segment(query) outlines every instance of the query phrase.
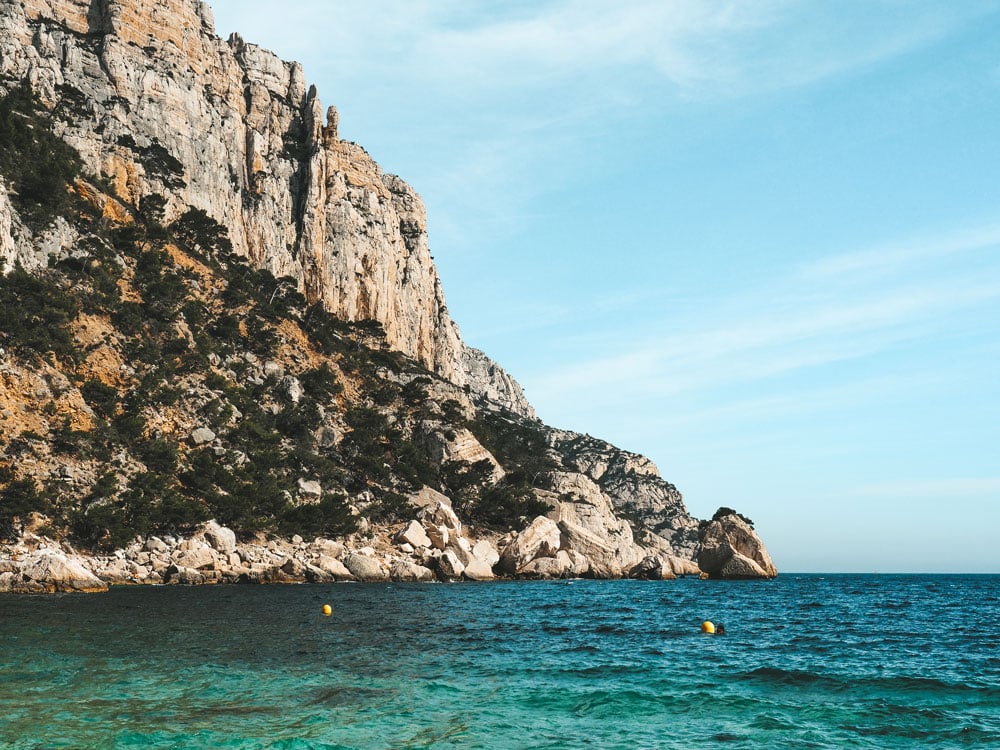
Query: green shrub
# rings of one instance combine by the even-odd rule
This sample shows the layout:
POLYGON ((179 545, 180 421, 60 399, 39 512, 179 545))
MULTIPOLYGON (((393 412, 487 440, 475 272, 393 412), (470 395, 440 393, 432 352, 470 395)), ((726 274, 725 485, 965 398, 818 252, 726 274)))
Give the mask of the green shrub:
POLYGON ((250 316, 247 322, 247 331, 246 344, 249 349, 259 357, 266 358, 274 355, 277 351, 280 341, 276 332, 270 324, 255 316, 250 316))
POLYGON ((178 464, 178 446, 174 442, 162 439, 154 439, 140 442, 135 445, 136 451, 148 470, 160 475, 171 475, 176 472, 178 464))
POLYGON ((205 259, 217 262, 232 253, 232 244, 229 238, 227 229, 201 209, 189 208, 170 228, 174 237, 182 242, 190 250, 200 252, 205 259))
POLYGON ((112 229, 109 234, 111 242, 115 249, 128 255, 132 255, 138 252, 141 243, 145 241, 145 234, 140 226, 133 224, 126 224, 112 229))
POLYGON ((290 507, 282 514, 278 528, 283 534, 290 535, 297 533, 304 536, 315 536, 336 537, 351 533, 357 529, 357 519, 351 513, 343 498, 327 496, 320 503, 290 507))
POLYGON ((430 378, 424 377, 418 377, 405 385, 402 389, 401 395, 405 403, 410 406, 417 406, 426 401, 429 397, 427 387, 433 382, 430 378))
POLYGON ((4 176, 12 189, 11 198, 24 219, 35 229, 45 226, 57 215, 66 213, 74 202, 67 185, 78 176, 82 164, 79 153, 51 132, 52 118, 39 103, 26 84, 0 98, 0 175, 4 176))
POLYGON ((493 468, 493 463, 486 458, 473 464, 460 461, 449 461, 439 468, 443 491, 452 498, 456 505, 470 511, 481 490, 489 484, 492 478, 493 468))
POLYGON ((324 362, 318 368, 301 373, 299 378, 305 392, 318 401, 326 401, 330 397, 343 392, 343 387, 339 382, 328 364, 324 362))
POLYGON ((85 457, 86 451, 91 442, 91 433, 80 430, 74 430, 68 418, 64 418, 61 423, 53 428, 50 435, 49 442, 52 451, 56 454, 85 457))
POLYGON ((148 173, 157 177, 168 187, 175 190, 184 188, 187 184, 183 178, 184 171, 183 164, 171 154, 167 150, 158 140, 153 139, 147 147, 138 147, 130 136, 125 136, 118 141, 122 145, 129 145, 138 155, 141 162, 148 173))
POLYGON ((145 324, 146 317, 143 304, 131 301, 123 301, 113 311, 111 316, 113 324, 125 335, 136 336, 142 332, 145 324))
POLYGON ((372 504, 366 509, 365 514, 373 521, 377 523, 392 523, 406 520, 412 517, 414 509, 406 497, 393 491, 386 491, 380 493, 372 504))
POLYGON ((71 514, 70 523, 71 537, 79 544, 85 548, 111 550, 125 546, 136 532, 123 507, 111 501, 96 502, 85 509, 77 509, 71 514))
POLYGON ((172 477, 152 470, 132 477, 127 488, 118 495, 117 482, 111 475, 106 475, 95 485, 87 499, 86 506, 73 512, 70 522, 71 533, 80 544, 93 548, 108 550, 124 547, 136 534, 144 536, 154 533, 186 533, 211 516, 204 504, 178 492, 172 477))
POLYGON ((516 468, 529 478, 529 483, 533 485, 535 481, 551 470, 558 468, 558 464, 550 455, 545 433, 539 424, 513 415, 484 412, 468 424, 469 428, 480 442, 490 451, 506 469, 516 468))
POLYGON ((88 380, 80 388, 81 394, 89 406, 100 416, 105 419, 110 419, 116 414, 119 395, 117 389, 96 380, 88 380))
POLYGON ((61 359, 72 358, 77 352, 69 328, 78 311, 78 302, 72 294, 64 292, 53 293, 52 281, 43 274, 35 276, 18 267, 0 279, 0 342, 6 347, 29 359, 37 360, 50 351, 61 359))
POLYGON ((243 337, 241 332, 238 318, 228 313, 223 313, 218 316, 213 324, 209 326, 209 331, 218 342, 231 348, 242 345, 243 337))
POLYGON ((308 306, 306 310, 302 323, 304 329, 313 344, 324 354, 330 355, 340 352, 344 352, 352 348, 357 348, 357 344, 346 338, 350 329, 348 325, 325 310, 319 303, 308 306))
POLYGON ((386 406, 393 404, 400 395, 401 389, 395 382, 387 381, 380 384, 371 394, 371 398, 377 405, 386 406))
POLYGON ((156 194, 150 194, 141 198, 139 204, 139 215, 144 224, 147 238, 151 240, 163 240, 167 238, 168 232, 164 225, 166 201, 164 196, 156 194))
POLYGON ((195 498, 185 496, 171 489, 162 494, 152 510, 150 524, 152 530, 160 533, 183 534, 188 533, 198 526, 211 518, 211 514, 205 504, 195 498))
POLYGON ((275 426, 285 437, 298 441, 311 438, 312 432, 318 428, 322 420, 322 416, 316 402, 309 400, 303 400, 300 404, 287 407, 276 415, 275 426))
POLYGON ((390 447, 392 462, 391 466, 396 476, 406 484, 407 488, 414 491, 425 485, 432 486, 438 482, 439 468, 432 464, 426 454, 411 441, 402 437, 401 433, 390 433, 390 447))
POLYGON ((29 478, 9 481, 4 487, 0 488, 0 539, 8 540, 14 538, 14 520, 19 518, 23 520, 31 513, 35 512, 44 513, 48 511, 48 504, 44 497, 39 493, 33 480, 29 478))
POLYGON ((126 406, 126 411, 114 418, 112 425, 115 434, 120 441, 126 443, 132 443, 139 439, 144 433, 146 424, 144 416, 138 411, 132 412, 128 411, 132 404, 126 406))
POLYGON ((721 507, 713 514, 712 521, 717 521, 727 516, 736 516, 744 521, 750 528, 754 528, 754 524, 752 520, 731 508, 723 506, 721 507))
POLYGON ((115 473, 110 471, 101 475, 92 487, 88 497, 88 501, 93 502, 112 498, 118 493, 118 479, 115 473))
POLYGON ((524 485, 503 481, 496 485, 483 489, 478 499, 471 505, 470 514, 478 522, 488 527, 504 531, 521 529, 533 518, 548 513, 552 507, 541 501, 524 485))

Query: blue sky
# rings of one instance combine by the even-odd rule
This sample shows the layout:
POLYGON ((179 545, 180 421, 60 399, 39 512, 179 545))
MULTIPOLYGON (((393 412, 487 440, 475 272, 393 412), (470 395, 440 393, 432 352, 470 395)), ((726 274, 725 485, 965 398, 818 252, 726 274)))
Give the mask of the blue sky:
POLYGON ((1000 2, 621 0, 470 2, 463 0, 214 0, 219 35, 233 32, 304 64, 324 103, 338 106, 341 137, 361 143, 387 171, 399 174, 417 189, 428 207, 430 241, 451 311, 466 339, 515 374, 545 422, 595 435, 651 457, 699 518, 726 504, 752 517, 782 571, 1000 571, 1000 245, 1000 2))

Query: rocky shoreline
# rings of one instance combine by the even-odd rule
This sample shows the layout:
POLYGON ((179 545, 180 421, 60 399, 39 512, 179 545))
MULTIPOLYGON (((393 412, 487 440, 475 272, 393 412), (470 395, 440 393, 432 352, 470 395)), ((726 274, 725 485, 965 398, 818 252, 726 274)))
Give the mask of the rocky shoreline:
POLYGON ((652 551, 626 567, 597 562, 585 554, 578 529, 541 515, 521 532, 502 535, 472 529, 461 522, 445 497, 427 505, 410 523, 367 528, 344 539, 263 538, 241 543, 233 531, 211 520, 188 537, 138 537, 125 547, 109 554, 83 555, 67 544, 26 532, 16 544, 0 546, 0 593, 103 592, 116 585, 321 583, 345 581, 373 582, 488 581, 498 579, 544 579, 578 577, 665 580, 687 575, 727 578, 772 578, 777 573, 749 526, 735 514, 707 524, 699 563, 652 551))

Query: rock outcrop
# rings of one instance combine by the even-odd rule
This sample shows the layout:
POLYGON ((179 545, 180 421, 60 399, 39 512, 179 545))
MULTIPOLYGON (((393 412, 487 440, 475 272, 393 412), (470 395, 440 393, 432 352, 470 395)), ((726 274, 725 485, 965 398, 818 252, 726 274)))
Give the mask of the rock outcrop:
MULTIPOLYGON (((274 583, 360 581, 365 582, 454 580, 489 581, 500 575, 523 578, 618 577, 660 580, 702 573, 714 578, 739 579, 772 578, 778 574, 767 552, 747 521, 735 513, 720 516, 705 526, 698 564, 629 543, 616 549, 615 538, 591 518, 576 515, 576 521, 538 516, 523 530, 498 539, 497 535, 472 533, 458 519, 448 504, 418 511, 421 520, 375 530, 373 536, 351 538, 348 543, 320 538, 308 543, 300 538, 238 542, 233 532, 211 520, 189 538, 159 537, 140 538, 110 555, 83 556, 68 548, 30 534, 15 545, 0 546, 0 592, 100 592, 112 585, 165 584, 196 585, 224 583, 274 583), (441 549, 430 544, 429 527, 448 537, 441 549)), ((566 514, 566 508, 558 508, 551 515, 566 514)), ((626 534, 616 540, 625 543, 630 538, 626 534)), ((609 519, 601 513, 601 524, 609 519)))
POLYGON ((642 536, 644 532, 651 532, 668 544, 672 555, 688 559, 693 557, 698 545, 698 521, 687 512, 680 493, 675 486, 662 479, 655 464, 646 457, 619 449, 604 441, 574 432, 553 429, 549 431, 549 441, 565 463, 593 481, 610 501, 614 510, 633 520, 636 534, 642 536))
POLYGON ((555 558, 561 546, 561 534, 558 524, 551 519, 541 516, 534 519, 532 523, 515 537, 513 541, 507 545, 502 554, 500 561, 501 569, 510 574, 522 573, 527 565, 540 558, 555 558))
POLYGON ((389 573, 374 557, 358 553, 352 553, 343 560, 345 566, 356 579, 363 581, 384 581, 389 579, 389 573))
POLYGON ((701 547, 698 554, 698 566, 712 578, 736 579, 775 578, 777 570, 763 543, 747 520, 732 511, 724 513, 724 508, 701 530, 701 547))
POLYGON ((610 500, 593 481, 583 474, 561 472, 551 475, 553 509, 548 516, 557 522, 560 533, 560 549, 578 553, 588 561, 588 572, 593 576, 611 578, 624 576, 643 556, 643 550, 635 544, 631 527, 628 522, 615 515, 610 500))
POLYGON ((36 583, 55 591, 64 592, 99 592, 107 590, 107 585, 90 571, 80 558, 49 549, 41 549, 28 556, 19 566, 23 581, 27 584, 36 583))
MULTIPOLYGON (((197 0, 28 0, 0 4, 0 83, 26 81, 59 122, 59 135, 80 153, 89 172, 111 182, 128 207, 138 212, 150 198, 163 200, 163 218, 168 224, 195 209, 227 229, 234 251, 278 277, 292 277, 307 298, 348 321, 377 320, 384 329, 388 345, 485 400, 524 415, 534 414, 515 380, 481 353, 466 347, 448 311, 428 245, 424 205, 414 190, 398 177, 385 174, 361 147, 338 138, 336 110, 323 111, 316 90, 306 84, 304 69, 234 35, 227 42, 216 37, 209 5, 197 0)), ((48 259, 8 229, 0 232, 0 265, 10 268, 18 261, 27 268, 44 265, 48 259)), ((0 189, 0 231, 12 223, 4 192, 0 189)))
POLYGON ((6 187, 0 179, 0 274, 7 274, 17 265, 32 267, 39 265, 33 258, 27 258, 22 255, 23 250, 35 250, 31 244, 23 241, 15 241, 15 234, 19 234, 18 229, 19 220, 10 203, 6 187))

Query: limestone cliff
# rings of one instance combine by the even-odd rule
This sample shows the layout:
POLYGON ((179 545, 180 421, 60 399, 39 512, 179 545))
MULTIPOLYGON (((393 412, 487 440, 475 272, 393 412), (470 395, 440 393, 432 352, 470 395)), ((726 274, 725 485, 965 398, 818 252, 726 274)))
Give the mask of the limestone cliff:
MULTIPOLYGON (((384 327, 389 345, 421 362, 426 368, 481 396, 524 415, 533 413, 518 385, 498 366, 465 346, 447 309, 428 246, 424 207, 418 195, 400 178, 384 174, 363 148, 338 138, 336 110, 324 114, 315 88, 308 86, 302 68, 237 37, 218 39, 209 5, 197 0, 5 0, 0 6, 0 86, 9 88, 26 80, 59 122, 59 135, 79 151, 89 172, 108 179, 127 204, 138 211, 152 197, 163 198, 163 218, 167 223, 196 208, 227 228, 234 251, 278 277, 293 277, 308 300, 349 321, 376 320, 384 327)), ((0 253, 29 267, 46 261, 15 237, 0 253)), ((10 219, 0 194, 0 224, 10 219)))
POLYGON ((9 589, 30 590, 62 578, 68 588, 89 588, 93 581, 59 556, 56 546, 74 544, 127 553, 87 564, 102 581, 273 580, 491 578, 494 568, 511 575, 663 578, 705 571, 720 577, 773 576, 775 568, 752 531, 699 523, 650 460, 589 436, 541 425, 514 379, 483 353, 465 345, 448 313, 428 245, 424 205, 409 184, 383 172, 361 147, 338 138, 336 109, 323 110, 301 68, 239 38, 217 39, 209 7, 195 0, 0 0, 0 387, 0 539, 21 540, 0 553, 0 573, 9 589), (250 545, 240 552, 181 538, 211 518, 228 525, 250 545), (277 554, 257 535, 345 534, 345 542, 316 542, 277 554), (37 552, 39 565, 2 564, 37 552), (46 528, 61 540, 53 546, 32 531, 46 528), (63 170, 49 181, 31 180, 50 169, 63 170))
POLYGON ((590 436, 562 430, 550 430, 549 436, 550 443, 568 466, 590 478, 610 500, 616 512, 631 521, 638 541, 648 546, 656 546, 666 542, 674 555, 689 558, 693 557, 698 545, 698 523, 686 510, 680 493, 675 486, 662 479, 655 464, 646 457, 619 449, 608 443, 590 436))

